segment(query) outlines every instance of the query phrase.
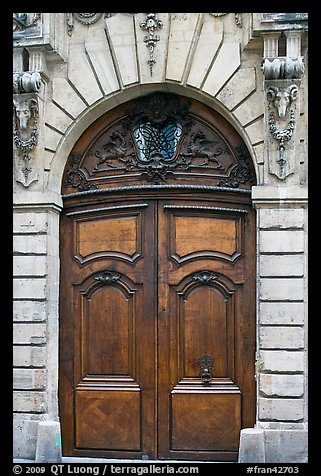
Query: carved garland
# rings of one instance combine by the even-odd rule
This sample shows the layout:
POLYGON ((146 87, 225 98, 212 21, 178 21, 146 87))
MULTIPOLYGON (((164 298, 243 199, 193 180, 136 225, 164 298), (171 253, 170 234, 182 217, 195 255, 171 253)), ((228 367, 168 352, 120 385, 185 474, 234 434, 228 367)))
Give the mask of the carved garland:
POLYGON ((275 120, 273 112, 270 112, 269 117, 269 129, 274 139, 276 139, 279 143, 278 149, 279 153, 279 157, 276 161, 280 167, 280 174, 282 178, 283 172, 286 161, 285 158, 285 143, 289 141, 292 137, 295 126, 295 114, 292 109, 290 112, 290 119, 287 127, 283 130, 278 129, 276 126, 275 120))
POLYGON ((29 175, 32 171, 32 169, 30 165, 31 157, 30 153, 35 149, 38 143, 37 119, 39 114, 38 107, 38 102, 34 97, 25 101, 20 101, 14 100, 13 107, 13 139, 16 146, 22 153, 22 157, 23 165, 21 170, 24 177, 24 185, 27 186, 29 175), (30 131, 30 133, 27 137, 23 137, 24 131, 30 131), (24 118, 18 116, 20 114, 25 114, 28 113, 24 118), (31 121, 31 125, 28 124, 29 120, 31 121))
POLYGON ((147 62, 150 67, 150 74, 152 77, 152 71, 153 65, 157 62, 154 58, 154 49, 157 43, 160 39, 159 35, 154 35, 154 30, 163 28, 163 24, 161 20, 157 18, 155 13, 147 13, 145 21, 141 22, 140 26, 142 30, 148 31, 149 36, 144 36, 144 41, 149 49, 150 56, 147 62))

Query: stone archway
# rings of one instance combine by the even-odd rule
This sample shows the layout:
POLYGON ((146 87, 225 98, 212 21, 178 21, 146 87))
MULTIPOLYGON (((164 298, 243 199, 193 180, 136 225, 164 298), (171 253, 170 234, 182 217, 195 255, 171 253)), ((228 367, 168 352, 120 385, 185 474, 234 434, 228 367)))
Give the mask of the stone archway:
POLYGON ((256 180, 252 162, 241 137, 220 114, 194 100, 158 92, 127 103, 107 113, 90 126, 74 146, 65 169, 63 187, 64 210, 61 221, 60 412, 65 455, 176 459, 200 459, 219 460, 237 460, 240 428, 255 425, 254 353, 255 349, 255 214, 251 206, 250 191, 256 180))

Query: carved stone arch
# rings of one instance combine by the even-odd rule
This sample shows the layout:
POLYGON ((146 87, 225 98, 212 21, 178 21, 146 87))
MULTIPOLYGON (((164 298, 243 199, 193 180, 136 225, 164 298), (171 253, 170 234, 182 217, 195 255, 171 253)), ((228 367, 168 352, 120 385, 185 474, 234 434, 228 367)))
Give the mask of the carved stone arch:
POLYGON ((92 450, 109 457, 192 459, 201 452, 203 460, 237 460, 240 428, 254 425, 255 415, 254 349, 255 343, 255 212, 251 205, 251 187, 257 183, 253 162, 243 137, 214 105, 182 93, 183 89, 172 91, 158 88, 109 108, 94 121, 89 121, 90 114, 82 117, 92 123, 70 145, 61 183, 61 190, 64 207, 60 223, 60 349, 60 402, 64 455, 92 455, 92 450), (200 375, 199 363, 206 356, 213 356, 214 362, 213 380, 204 369, 200 375), (64 349, 72 350, 65 357, 64 349))

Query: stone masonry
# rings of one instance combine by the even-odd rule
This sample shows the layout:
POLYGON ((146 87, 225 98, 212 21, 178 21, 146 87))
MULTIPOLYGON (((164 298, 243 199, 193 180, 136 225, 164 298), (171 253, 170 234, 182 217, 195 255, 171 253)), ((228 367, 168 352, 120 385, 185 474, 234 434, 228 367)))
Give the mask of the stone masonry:
POLYGON ((62 175, 69 153, 80 136, 94 120, 117 105, 155 90, 172 92, 196 99, 215 109, 229 121, 242 137, 252 157, 257 177, 257 185, 252 188, 253 205, 257 214, 257 341, 256 358, 257 410, 255 427, 241 431, 239 462, 297 463, 307 461, 307 107, 308 56, 307 51, 307 13, 229 13, 225 14, 195 13, 157 13, 159 38, 151 51, 143 40, 149 32, 141 26, 146 20, 146 13, 89 14, 57 13, 14 13, 13 17, 14 127, 13 158, 14 162, 13 281, 13 328, 14 348, 13 365, 14 457, 42 461, 61 461, 58 394, 59 315, 59 215, 62 208, 61 189, 62 175))

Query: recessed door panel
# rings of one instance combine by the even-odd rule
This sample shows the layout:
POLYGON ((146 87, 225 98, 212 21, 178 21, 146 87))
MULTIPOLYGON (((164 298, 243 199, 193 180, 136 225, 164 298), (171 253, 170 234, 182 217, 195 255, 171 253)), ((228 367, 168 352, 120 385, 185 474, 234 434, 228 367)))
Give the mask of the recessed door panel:
POLYGON ((206 353, 214 356, 215 376, 227 376, 228 370, 228 341, 227 316, 227 303, 220 291, 210 286, 198 286, 184 299, 180 299, 180 306, 179 317, 180 315, 179 329, 181 329, 181 351, 183 358, 184 373, 183 377, 199 377, 200 369, 197 362, 200 356, 206 353))
POLYGON ((85 390, 77 391, 75 404, 76 414, 76 448, 96 448, 106 450, 133 450, 137 451, 141 450, 140 430, 140 392, 136 389, 131 391, 114 389, 113 391, 85 390))
POLYGON ((239 434, 241 427, 241 397, 240 392, 233 392, 221 393, 213 391, 202 392, 176 393, 171 394, 172 418, 171 450, 194 452, 199 451, 215 452, 220 451, 237 451, 239 442, 239 434))

